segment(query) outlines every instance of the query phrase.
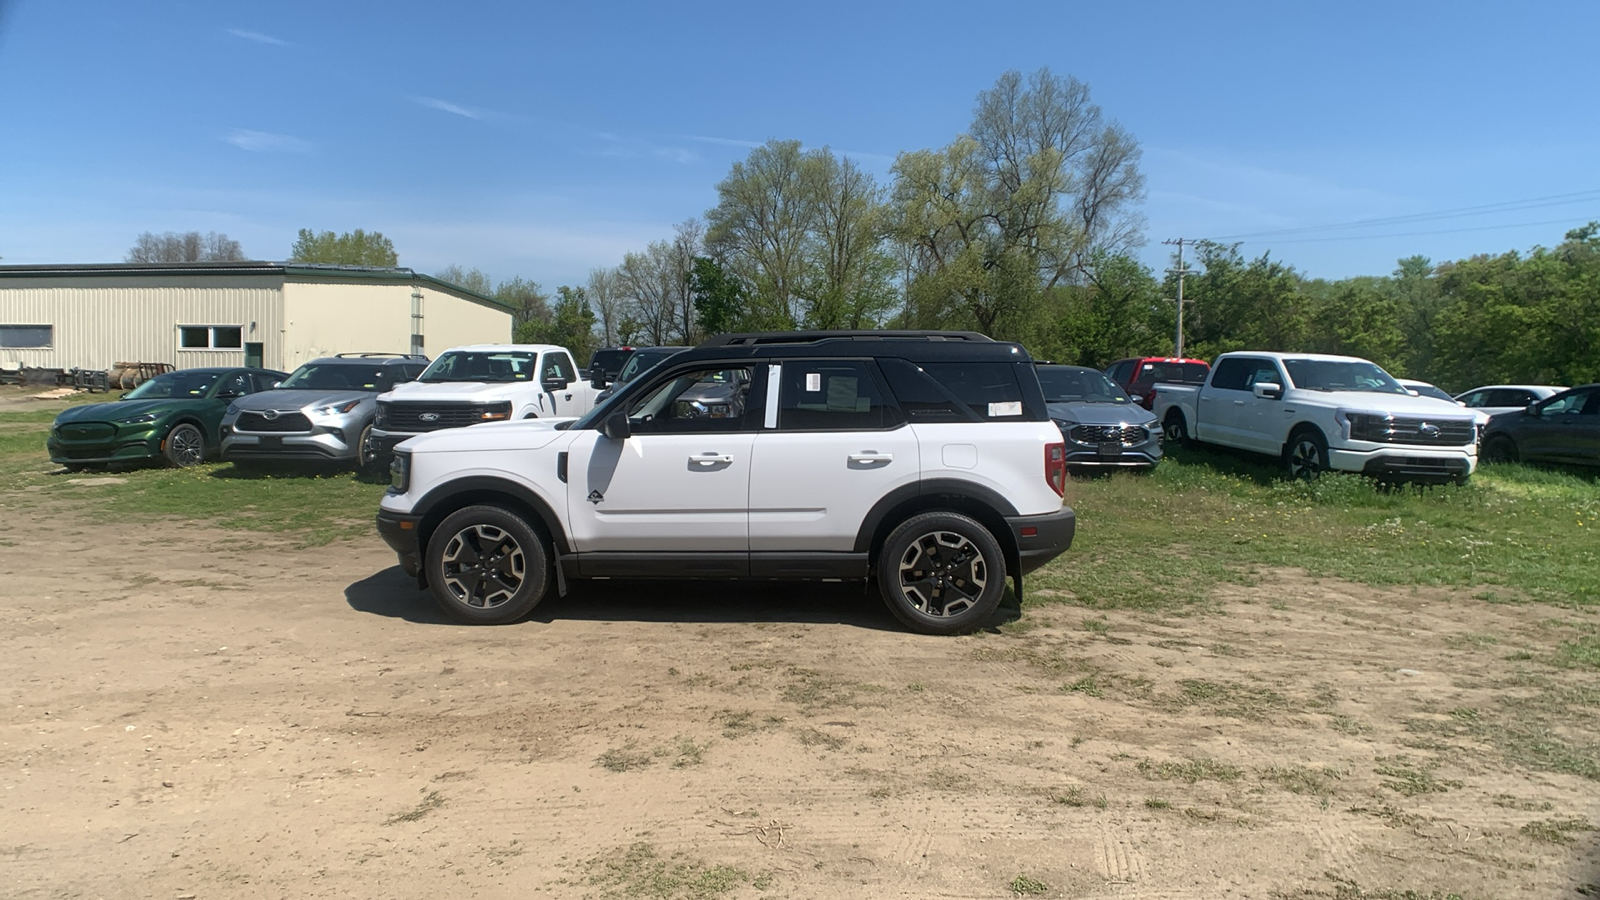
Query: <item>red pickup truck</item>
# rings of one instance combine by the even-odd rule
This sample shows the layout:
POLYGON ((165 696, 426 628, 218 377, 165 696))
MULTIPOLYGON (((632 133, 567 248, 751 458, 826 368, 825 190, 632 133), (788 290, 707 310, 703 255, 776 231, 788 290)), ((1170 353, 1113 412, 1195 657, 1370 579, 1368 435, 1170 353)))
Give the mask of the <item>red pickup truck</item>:
POLYGON ((1142 357, 1119 360, 1102 371, 1132 398, 1146 409, 1152 409, 1156 392, 1155 385, 1161 383, 1198 385, 1204 383, 1211 367, 1203 359, 1142 357))

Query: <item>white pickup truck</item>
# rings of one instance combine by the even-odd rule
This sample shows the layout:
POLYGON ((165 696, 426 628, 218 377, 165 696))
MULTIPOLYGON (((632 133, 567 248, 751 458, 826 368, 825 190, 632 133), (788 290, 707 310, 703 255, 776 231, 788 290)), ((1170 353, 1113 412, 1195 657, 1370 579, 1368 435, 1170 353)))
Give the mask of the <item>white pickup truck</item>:
POLYGON ((400 442, 423 433, 486 422, 558 417, 575 418, 590 412, 600 391, 581 377, 569 351, 561 346, 536 344, 484 344, 452 348, 439 355, 418 378, 378 397, 372 437, 376 452, 387 455, 400 442))
POLYGON ((1316 354, 1265 352, 1232 352, 1219 357, 1203 385, 1159 384, 1153 409, 1168 440, 1204 442, 1282 458, 1291 477, 1309 478, 1324 470, 1358 472, 1377 477, 1464 483, 1476 469, 1481 428, 1473 412, 1453 403, 1414 395, 1376 364, 1359 358, 1316 354))

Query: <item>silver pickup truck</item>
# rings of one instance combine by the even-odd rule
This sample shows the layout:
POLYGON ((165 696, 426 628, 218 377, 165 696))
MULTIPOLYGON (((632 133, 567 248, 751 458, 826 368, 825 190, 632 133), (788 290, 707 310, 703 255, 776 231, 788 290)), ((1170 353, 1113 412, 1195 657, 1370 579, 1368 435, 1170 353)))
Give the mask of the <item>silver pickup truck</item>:
POLYGON ((1481 418, 1458 404, 1415 395, 1373 362, 1345 356, 1248 351, 1224 354, 1215 361, 1208 380, 1200 386, 1159 384, 1153 409, 1169 441, 1192 441, 1225 446, 1281 458, 1291 477, 1306 478, 1325 470, 1357 472, 1377 477, 1464 483, 1476 469, 1481 418))

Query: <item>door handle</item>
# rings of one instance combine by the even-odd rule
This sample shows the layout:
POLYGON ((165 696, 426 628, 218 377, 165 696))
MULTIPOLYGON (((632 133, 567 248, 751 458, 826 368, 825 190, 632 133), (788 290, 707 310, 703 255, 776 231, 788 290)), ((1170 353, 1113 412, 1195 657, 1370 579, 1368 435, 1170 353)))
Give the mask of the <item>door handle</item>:
POLYGON ((722 464, 731 464, 733 461, 733 457, 726 454, 707 453, 697 456, 693 456, 688 459, 690 463, 706 466, 722 464))
POLYGON ((865 451, 863 452, 849 455, 849 461, 853 463, 887 463, 893 460, 893 453, 880 453, 873 451, 865 451))

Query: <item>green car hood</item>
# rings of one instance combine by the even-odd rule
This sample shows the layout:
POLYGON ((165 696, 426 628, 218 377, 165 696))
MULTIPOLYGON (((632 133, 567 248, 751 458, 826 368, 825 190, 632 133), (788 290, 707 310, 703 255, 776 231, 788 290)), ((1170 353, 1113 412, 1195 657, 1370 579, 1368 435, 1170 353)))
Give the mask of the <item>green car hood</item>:
POLYGON ((172 398, 89 404, 73 407, 63 411, 55 420, 56 424, 87 422, 111 422, 151 413, 158 419, 179 411, 193 411, 198 412, 221 402, 216 400, 201 398, 176 399, 172 398))

